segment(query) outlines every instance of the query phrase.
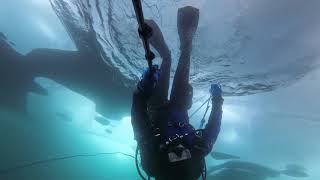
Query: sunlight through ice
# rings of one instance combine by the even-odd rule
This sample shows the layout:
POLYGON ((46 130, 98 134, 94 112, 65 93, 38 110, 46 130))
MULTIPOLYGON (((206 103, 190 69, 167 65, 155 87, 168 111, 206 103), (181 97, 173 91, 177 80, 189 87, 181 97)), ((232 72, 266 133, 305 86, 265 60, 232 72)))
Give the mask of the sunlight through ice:
POLYGON ((113 137, 122 143, 124 143, 130 145, 130 146, 135 144, 133 130, 132 131, 131 121, 131 117, 129 116, 122 118, 117 126, 113 128, 113 137))
POLYGON ((42 8, 51 8, 49 1, 45 0, 30 0, 30 4, 31 3, 35 5, 40 6, 42 8))
POLYGON ((221 132, 221 140, 222 140, 226 143, 230 144, 234 144, 239 140, 239 136, 236 130, 234 129, 229 129, 231 130, 226 130, 221 132))
POLYGON ((45 78, 36 78, 35 81, 37 83, 43 88, 48 91, 48 96, 32 93, 28 94, 27 106, 27 110, 29 114, 40 119, 50 121, 61 122, 65 122, 69 124, 73 125, 82 129, 89 129, 95 116, 95 103, 81 95, 72 91, 61 85, 49 79, 45 78))
POLYGON ((43 21, 39 20, 34 22, 36 27, 40 28, 39 29, 46 37, 51 39, 52 40, 56 40, 57 38, 56 34, 53 32, 52 27, 49 26, 48 23, 47 23, 43 21))

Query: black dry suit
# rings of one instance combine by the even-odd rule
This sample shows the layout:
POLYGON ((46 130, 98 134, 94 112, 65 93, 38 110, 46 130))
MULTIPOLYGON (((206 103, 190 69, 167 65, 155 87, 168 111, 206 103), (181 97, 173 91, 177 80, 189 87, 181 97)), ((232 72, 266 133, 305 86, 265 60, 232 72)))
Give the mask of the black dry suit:
POLYGON ((168 103, 162 107, 154 109, 150 109, 148 105, 148 99, 141 91, 136 90, 133 96, 132 113, 132 124, 134 131, 135 138, 138 143, 138 148, 140 148, 141 159, 141 163, 144 170, 150 177, 156 177, 156 179, 167 180, 194 180, 200 177, 203 171, 205 165, 204 158, 212 149, 220 130, 222 111, 222 98, 212 102, 212 110, 207 124, 204 129, 194 129, 192 125, 189 124, 189 120, 187 110, 183 108, 180 108, 171 103, 168 103))

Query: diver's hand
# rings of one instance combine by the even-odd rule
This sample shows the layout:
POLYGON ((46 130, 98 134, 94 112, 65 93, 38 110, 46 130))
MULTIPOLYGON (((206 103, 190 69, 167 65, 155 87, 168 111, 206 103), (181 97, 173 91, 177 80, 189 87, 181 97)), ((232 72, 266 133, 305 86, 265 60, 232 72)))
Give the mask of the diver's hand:
POLYGON ((160 71, 158 65, 153 65, 151 70, 148 68, 145 70, 139 83, 138 84, 138 90, 142 92, 147 97, 151 96, 154 89, 155 88, 160 77, 160 71))
POLYGON ((224 99, 222 97, 222 90, 220 85, 218 84, 212 84, 210 89, 209 91, 211 95, 212 99, 212 102, 215 104, 222 104, 224 99))
POLYGON ((162 58, 166 58, 171 56, 170 51, 165 41, 162 33, 159 27, 155 21, 153 20, 145 20, 146 24, 149 25, 152 30, 152 35, 149 40, 150 43, 156 50, 162 58))

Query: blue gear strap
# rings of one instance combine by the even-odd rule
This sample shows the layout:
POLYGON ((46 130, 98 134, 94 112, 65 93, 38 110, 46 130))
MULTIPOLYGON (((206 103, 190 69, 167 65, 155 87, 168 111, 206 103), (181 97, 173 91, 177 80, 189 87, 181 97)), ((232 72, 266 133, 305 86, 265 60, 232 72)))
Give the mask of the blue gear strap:
POLYGON ((160 77, 160 73, 159 66, 157 65, 153 65, 151 71, 150 68, 146 68, 139 83, 138 84, 138 90, 145 94, 145 96, 149 97, 152 93, 152 92, 156 85, 160 77))

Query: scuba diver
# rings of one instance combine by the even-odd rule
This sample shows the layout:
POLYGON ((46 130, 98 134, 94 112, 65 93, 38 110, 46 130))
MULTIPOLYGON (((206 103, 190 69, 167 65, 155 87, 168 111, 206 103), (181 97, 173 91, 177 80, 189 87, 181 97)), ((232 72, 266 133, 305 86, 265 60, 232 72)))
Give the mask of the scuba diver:
POLYGON ((216 84, 212 84, 210 90, 212 105, 211 113, 205 128, 196 129, 189 123, 188 110, 192 106, 193 88, 189 83, 190 63, 192 47, 192 41, 198 25, 199 17, 199 10, 193 7, 187 6, 178 10, 177 24, 180 41, 180 49, 181 53, 176 72, 175 73, 169 101, 168 99, 168 93, 170 77, 171 61, 171 54, 169 49, 157 24, 151 20, 146 20, 144 25, 153 30, 149 40, 150 44, 156 49, 162 59, 162 63, 160 69, 157 65, 153 65, 146 70, 138 84, 133 96, 133 100, 131 112, 134 135, 140 151, 141 163, 143 169, 149 177, 155 177, 156 180, 195 180, 205 173, 205 156, 210 153, 220 131, 223 99, 221 87, 216 84))

